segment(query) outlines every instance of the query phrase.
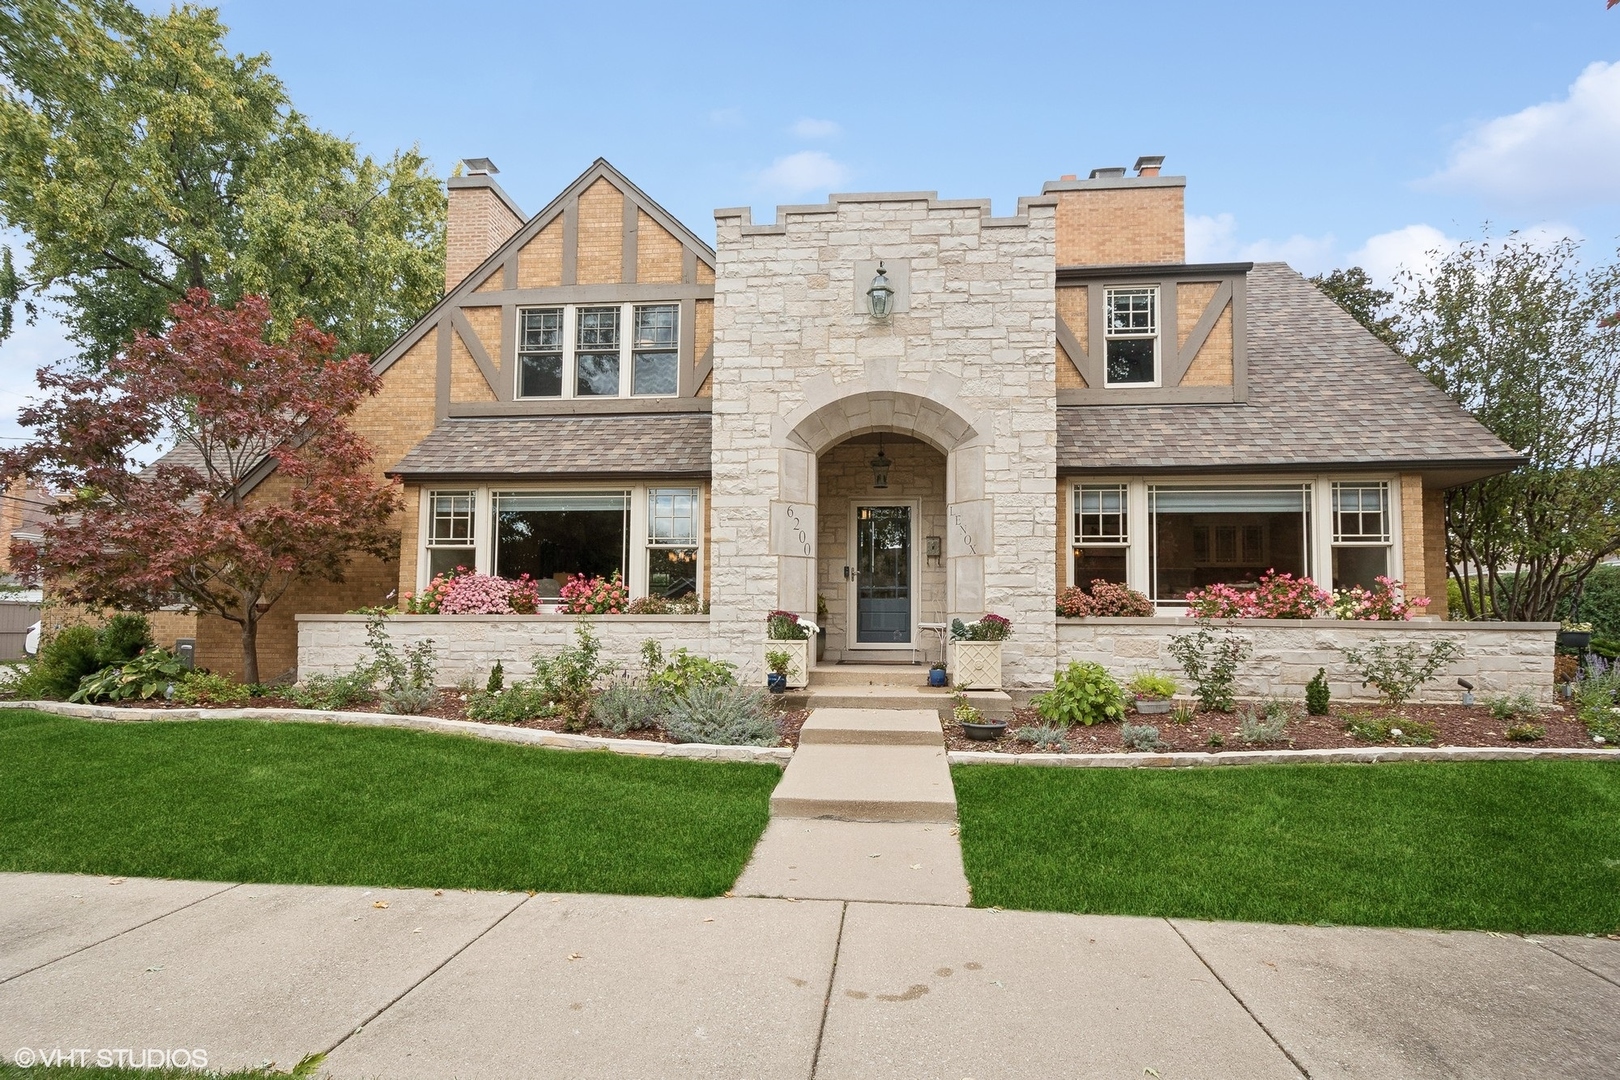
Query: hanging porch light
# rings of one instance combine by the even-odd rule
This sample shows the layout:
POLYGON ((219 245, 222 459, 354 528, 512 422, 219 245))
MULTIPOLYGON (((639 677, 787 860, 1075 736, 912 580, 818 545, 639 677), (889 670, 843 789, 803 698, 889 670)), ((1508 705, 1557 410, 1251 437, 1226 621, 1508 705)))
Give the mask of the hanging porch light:
POLYGON ((886 489, 888 485, 889 471, 893 463, 884 453, 881 437, 877 456, 869 462, 873 472, 873 488, 877 490, 886 489))

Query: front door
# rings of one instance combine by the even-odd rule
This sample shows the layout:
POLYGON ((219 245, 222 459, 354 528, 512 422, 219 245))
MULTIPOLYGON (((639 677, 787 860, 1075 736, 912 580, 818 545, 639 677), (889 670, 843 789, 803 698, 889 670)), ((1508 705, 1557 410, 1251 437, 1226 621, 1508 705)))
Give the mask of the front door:
POLYGON ((910 647, 913 639, 913 576, 912 507, 904 504, 855 506, 854 511, 855 576, 853 580, 855 647, 910 647))

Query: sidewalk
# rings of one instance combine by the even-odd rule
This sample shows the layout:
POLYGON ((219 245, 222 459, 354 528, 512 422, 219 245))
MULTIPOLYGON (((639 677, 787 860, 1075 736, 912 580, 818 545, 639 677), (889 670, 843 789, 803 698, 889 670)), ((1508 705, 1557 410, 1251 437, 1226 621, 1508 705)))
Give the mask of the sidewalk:
POLYGON ((1285 927, 998 911, 933 905, 740 898, 684 899, 219 884, 0 874, 0 1056, 12 1062, 18 1048, 202 1047, 214 1069, 273 1063, 285 1070, 311 1052, 331 1051, 325 1069, 336 1078, 557 1077, 652 1078, 1127 1078, 1264 1080, 1273 1077, 1613 1078, 1620 1070, 1620 941, 1337 928, 1285 927))

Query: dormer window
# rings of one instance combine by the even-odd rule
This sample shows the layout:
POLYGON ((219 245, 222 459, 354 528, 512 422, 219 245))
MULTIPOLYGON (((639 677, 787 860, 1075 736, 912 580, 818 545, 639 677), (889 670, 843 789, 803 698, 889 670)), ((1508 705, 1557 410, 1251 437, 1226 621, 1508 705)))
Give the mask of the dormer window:
POLYGON ((1158 319, 1159 291, 1157 287, 1131 287, 1106 289, 1105 336, 1105 374, 1106 386, 1158 386, 1159 323, 1158 319))

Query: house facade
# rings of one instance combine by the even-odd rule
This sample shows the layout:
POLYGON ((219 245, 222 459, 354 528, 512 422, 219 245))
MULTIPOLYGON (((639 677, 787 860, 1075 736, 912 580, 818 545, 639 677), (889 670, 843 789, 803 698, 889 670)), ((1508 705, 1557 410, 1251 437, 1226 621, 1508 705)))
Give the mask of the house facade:
MULTIPOLYGON (((765 613, 784 608, 825 625, 825 661, 937 655, 937 625, 994 611, 1015 623, 1003 657, 1009 686, 1040 686, 1069 654, 1054 603, 1059 589, 1104 578, 1143 591, 1167 621, 1183 613, 1187 590, 1221 581, 1241 585, 1274 568, 1340 587, 1392 576, 1445 619, 1443 490, 1515 466, 1519 458, 1286 265, 1187 264, 1184 240, 1184 182, 1145 157, 1135 167, 1055 180, 999 218, 985 201, 947 201, 925 192, 835 195, 823 204, 778 207, 776 221, 756 224, 747 209, 717 210, 713 249, 601 159, 536 215, 526 216, 485 169, 451 179, 445 299, 375 362, 384 387, 355 420, 405 494, 397 563, 355 562, 345 584, 310 586, 282 601, 261 630, 262 669, 270 673, 329 656, 343 622, 316 617, 382 601, 456 567, 535 581, 553 598, 572 575, 621 575, 633 596, 701 596, 709 612, 626 628, 756 667, 765 613), (870 291, 880 279, 893 298, 875 315, 870 291)), ((485 618, 454 632, 469 658, 511 660, 566 619, 540 615, 485 618)), ((230 670, 235 634, 213 633, 199 626, 199 662, 230 670)))

